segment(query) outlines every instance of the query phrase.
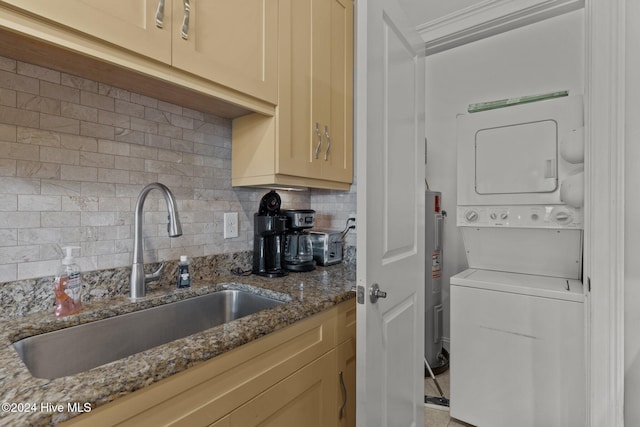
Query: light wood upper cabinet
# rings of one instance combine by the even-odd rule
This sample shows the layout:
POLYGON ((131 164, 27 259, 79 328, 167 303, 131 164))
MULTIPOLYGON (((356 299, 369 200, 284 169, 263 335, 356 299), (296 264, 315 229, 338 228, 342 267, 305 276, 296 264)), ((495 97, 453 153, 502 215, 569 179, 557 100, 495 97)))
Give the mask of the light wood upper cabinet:
POLYGON ((353 5, 351 1, 339 0, 281 0, 279 48, 281 52, 279 64, 281 93, 279 101, 280 135, 280 149, 278 157, 279 173, 350 183, 352 178, 353 56, 353 5))
POLYGON ((332 145, 325 148, 325 154, 323 168, 323 176, 329 177, 346 182, 351 182, 353 174, 353 59, 354 52, 353 47, 353 3, 349 0, 331 0, 330 5, 331 20, 330 41, 331 48, 330 65, 329 117, 328 122, 332 145))
POLYGON ((172 62, 173 66, 276 104, 277 99, 277 68, 278 0, 190 0, 173 0, 173 39, 172 62), (188 26, 185 26, 185 12, 188 13, 188 26), (189 11, 186 12, 185 4, 189 4, 189 11))
POLYGON ((65 0, 61 1, 39 0, 2 0, 0 3, 47 19, 70 28, 168 64, 171 64, 171 0, 167 1, 164 10, 164 16, 158 14, 161 0, 65 0), (157 24, 156 20, 162 18, 162 24, 157 24))
POLYGON ((14 0, 0 0, 0 4, 31 13, 74 30, 159 61, 234 90, 274 104, 277 102, 277 22, 278 0, 161 0, 34 0, 30 1, 14 0))
POLYGON ((353 3, 349 0, 279 0, 278 60, 278 104, 276 117, 272 118, 256 115, 237 119, 234 123, 232 177, 234 186, 261 185, 304 186, 348 190, 353 174, 353 3))

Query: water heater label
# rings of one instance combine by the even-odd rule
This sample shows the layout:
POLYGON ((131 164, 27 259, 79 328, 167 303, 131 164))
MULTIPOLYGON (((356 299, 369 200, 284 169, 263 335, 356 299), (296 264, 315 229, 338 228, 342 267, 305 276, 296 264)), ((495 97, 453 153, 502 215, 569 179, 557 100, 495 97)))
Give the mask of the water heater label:
POLYGON ((432 256, 432 278, 435 279, 439 279, 441 276, 441 254, 439 253, 433 253, 432 256))

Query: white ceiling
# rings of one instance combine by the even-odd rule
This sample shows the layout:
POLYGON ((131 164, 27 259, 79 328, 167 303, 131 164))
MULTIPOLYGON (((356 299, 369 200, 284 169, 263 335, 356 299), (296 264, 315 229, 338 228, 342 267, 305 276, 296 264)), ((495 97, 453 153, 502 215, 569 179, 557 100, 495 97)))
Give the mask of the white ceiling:
POLYGON ((400 4, 409 18, 416 27, 420 25, 448 15, 458 11, 482 2, 487 0, 399 0, 400 4))

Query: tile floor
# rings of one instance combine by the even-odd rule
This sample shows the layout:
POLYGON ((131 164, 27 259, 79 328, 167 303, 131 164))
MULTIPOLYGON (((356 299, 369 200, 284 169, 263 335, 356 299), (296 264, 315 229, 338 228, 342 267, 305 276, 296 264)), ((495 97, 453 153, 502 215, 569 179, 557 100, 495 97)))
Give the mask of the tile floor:
MULTIPOLYGON (((424 409, 425 419, 425 427, 474 427, 469 424, 451 418, 449 414, 449 408, 437 405, 427 404, 424 409)), ((450 398, 450 390, 449 383, 450 371, 448 370, 436 376, 436 378, 446 398, 450 398)), ((440 394, 437 389, 434 382, 431 378, 425 378, 425 395, 436 397, 440 397, 440 394)))

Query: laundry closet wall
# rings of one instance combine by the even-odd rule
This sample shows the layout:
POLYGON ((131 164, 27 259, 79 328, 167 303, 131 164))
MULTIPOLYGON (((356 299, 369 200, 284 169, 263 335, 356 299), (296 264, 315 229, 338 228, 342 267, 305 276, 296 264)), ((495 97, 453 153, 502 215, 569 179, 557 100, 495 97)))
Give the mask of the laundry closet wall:
POLYGON ((445 347, 448 347, 449 327, 449 277, 467 268, 467 263, 461 235, 455 226, 457 169, 456 115, 467 111, 468 104, 527 95, 540 94, 561 90, 569 90, 570 94, 583 94, 584 11, 579 10, 427 57, 426 64, 426 133, 428 141, 426 175, 430 188, 442 192, 443 207, 449 214, 445 223, 443 289, 445 347))

